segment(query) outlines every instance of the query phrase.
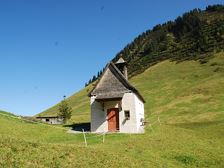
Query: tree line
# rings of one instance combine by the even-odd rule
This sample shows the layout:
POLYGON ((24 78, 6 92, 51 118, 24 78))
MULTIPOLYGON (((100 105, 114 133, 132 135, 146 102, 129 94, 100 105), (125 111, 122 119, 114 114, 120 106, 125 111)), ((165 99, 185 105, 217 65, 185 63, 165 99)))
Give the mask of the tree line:
MULTIPOLYGON (((113 60, 114 62, 118 60, 121 54, 128 63, 129 77, 131 77, 142 72, 149 67, 161 61, 168 59, 178 62, 188 60, 198 60, 201 62, 205 62, 208 58, 211 52, 217 52, 224 49, 224 5, 211 5, 202 10, 197 8, 185 13, 181 16, 177 17, 174 21, 169 21, 163 24, 159 24, 155 26, 151 29, 146 31, 141 34, 130 43, 125 46, 121 51, 117 53, 113 60)), ((85 85, 86 86, 95 81, 101 76, 103 71, 101 72, 91 78, 85 85)))
POLYGON ((98 71, 97 75, 92 75, 94 76, 90 79, 89 80, 89 81, 85 83, 85 87, 86 87, 90 84, 94 82, 99 79, 102 75, 105 69, 104 67, 102 70, 98 71))

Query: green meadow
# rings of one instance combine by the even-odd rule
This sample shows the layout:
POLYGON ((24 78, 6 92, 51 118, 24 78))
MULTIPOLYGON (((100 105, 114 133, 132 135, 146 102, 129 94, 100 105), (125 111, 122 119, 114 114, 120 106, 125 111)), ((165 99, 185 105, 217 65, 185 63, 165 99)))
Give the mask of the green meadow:
MULTIPOLYGON (((97 136, 93 134, 86 134, 88 146, 85 146, 82 134, 71 134, 67 133, 67 127, 52 126, 50 125, 25 121, 7 113, 0 113, 0 167, 98 167, 147 167, 151 168, 194 167, 209 167, 220 168, 224 167, 224 58, 224 52, 219 52, 211 56, 210 59, 202 62, 196 61, 188 61, 178 62, 166 60, 151 67, 141 74, 131 78, 130 82, 138 89, 146 100, 145 109, 146 121, 145 134, 106 134, 104 144, 103 141, 103 136, 97 136), (158 121, 159 116, 160 124, 158 121)), ((88 93, 93 86, 89 86, 67 99, 73 109, 72 116, 70 123, 75 123, 90 122, 90 114, 88 93)), ((38 115, 42 116, 57 115, 57 105, 38 115)))

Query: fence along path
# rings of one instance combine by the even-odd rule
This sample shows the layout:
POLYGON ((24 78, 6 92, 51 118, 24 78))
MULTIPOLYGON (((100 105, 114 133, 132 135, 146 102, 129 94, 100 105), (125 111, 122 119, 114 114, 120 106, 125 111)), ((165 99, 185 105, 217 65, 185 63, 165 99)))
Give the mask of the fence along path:
MULTIPOLYGON (((23 118, 19 116, 15 116, 7 114, 1 113, 0 114, 0 115, 5 116, 7 117, 16 119, 28 122, 42 125, 47 126, 54 128, 63 130, 68 131, 69 134, 69 130, 65 128, 55 126, 43 123, 30 120, 23 118)), ((84 138, 84 142, 86 147, 88 146, 87 139, 94 138, 96 138, 102 136, 102 141, 104 144, 105 140, 105 135, 109 133, 110 132, 103 132, 94 136, 87 137, 84 129, 82 129, 83 136, 84 138)), ((152 123, 149 123, 149 127, 150 127, 152 131, 154 131, 152 126, 156 124, 157 123, 159 123, 161 126, 161 122, 159 116, 158 119, 152 123)), ((115 131, 117 131, 116 129, 115 131)))
MULTIPOLYGON (((85 145, 87 148, 88 145, 87 140, 93 138, 97 138, 101 136, 102 136, 102 142, 104 143, 105 142, 105 138, 106 134, 111 133, 111 132, 106 131, 108 132, 103 132, 98 134, 94 136, 91 136, 87 137, 87 135, 84 129, 82 129, 83 136, 85 145)), ((158 119, 152 123, 149 123, 149 127, 150 127, 152 131, 154 131, 152 126, 158 123, 159 123, 160 126, 161 124, 161 122, 159 116, 158 119)), ((114 130, 114 132, 116 132, 119 130, 114 130)))

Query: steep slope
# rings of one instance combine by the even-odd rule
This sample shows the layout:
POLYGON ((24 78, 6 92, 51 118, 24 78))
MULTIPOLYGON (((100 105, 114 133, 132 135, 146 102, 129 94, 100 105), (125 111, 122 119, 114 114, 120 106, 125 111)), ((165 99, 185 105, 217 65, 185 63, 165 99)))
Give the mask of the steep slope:
MULTIPOLYGON (((113 61, 116 61, 121 54, 128 62, 128 66, 129 76, 132 77, 143 72, 148 68, 165 60, 172 60, 178 62, 189 60, 197 60, 203 64, 209 61, 213 57, 214 53, 223 51, 224 47, 224 5, 215 5, 213 6, 208 6, 203 12, 199 9, 195 9, 189 12, 185 13, 182 17, 178 17, 175 21, 170 21, 161 25, 156 25, 153 30, 149 30, 140 35, 132 42, 116 55, 113 61)), ((71 121, 78 122, 85 122, 90 120, 89 116, 89 104, 87 94, 92 89, 92 84, 72 96, 68 100, 73 109, 71 121)), ((39 116, 56 115, 58 110, 58 105, 57 105, 39 114, 39 116)), ((136 80, 132 80, 134 85, 136 80)), ((192 73, 193 77, 195 75, 193 71, 192 73)), ((150 88, 145 88, 146 90, 150 88)))
POLYGON ((140 35, 136 38, 122 50, 118 53, 114 59, 115 62, 121 54, 128 62, 129 66, 129 75, 134 76, 142 72, 150 66, 155 64, 164 60, 170 59, 178 61, 191 60, 198 60, 203 61, 209 58, 210 54, 214 51, 219 51, 224 48, 224 5, 214 5, 206 8, 206 10, 202 11, 199 9, 195 9, 185 13, 181 17, 177 17, 174 21, 169 21, 163 24, 159 24, 155 26, 152 30, 148 30, 140 35))
MULTIPOLYGON (((89 122, 90 120, 90 106, 89 97, 87 96, 88 92, 92 89, 92 85, 89 86, 83 89, 77 93, 67 99, 67 100, 69 104, 72 108, 72 116, 70 122, 89 122)), ((49 109, 35 116, 56 116, 58 112, 58 105, 60 104, 57 104, 49 109)))
MULTIPOLYGON (((190 11, 185 13, 181 16, 177 17, 175 20, 166 22, 166 23, 156 25, 150 30, 145 31, 124 47, 121 51, 117 53, 113 60, 115 63, 121 55, 128 63, 129 74, 129 78, 141 73, 151 66, 160 62, 168 59, 177 61, 192 60, 198 60, 201 62, 206 62, 214 51, 219 52, 224 49, 224 5, 214 5, 212 6, 208 6, 206 10, 194 9, 190 11)), ((99 71, 98 74, 93 76, 86 84, 87 85, 93 82, 99 78, 103 71, 99 71)))
MULTIPOLYGON (((48 125, 28 123, 17 119, 0 115, 0 167, 33 167, 37 166, 48 167, 108 167, 112 161, 115 167, 190 167, 224 167, 224 78, 224 52, 213 54, 213 58, 206 63, 202 64, 196 61, 172 62, 167 60, 157 64, 148 69, 143 73, 132 78, 130 82, 140 90, 146 100, 145 109, 146 119, 149 123, 153 123, 152 127, 146 124, 146 133, 142 135, 108 134, 105 139, 105 143, 102 143, 102 136, 98 136, 87 134, 88 147, 85 149, 82 134, 66 134, 64 130, 59 127, 55 127, 48 125), (161 125, 157 121, 158 116, 160 117, 161 125)), ((71 122, 89 121, 88 111, 89 105, 89 98, 86 96, 87 88, 68 99, 73 103, 77 100, 83 100, 79 104, 73 114, 77 116, 71 122)), ((56 112, 55 106, 48 113, 56 112)))
POLYGON ((133 84, 140 90, 145 97, 146 101, 145 107, 146 113, 148 117, 161 116, 169 123, 198 122, 201 120, 222 120, 224 112, 224 68, 223 69, 224 61, 224 52, 217 54, 209 62, 202 64, 196 61, 187 61, 179 63, 167 61, 162 62, 150 68, 140 75, 137 76, 132 79, 133 84))
MULTIPOLYGON (((222 39, 222 23, 223 16, 222 7, 218 10, 217 7, 210 7, 208 11, 193 13, 204 19, 209 18, 208 26, 202 27, 208 34, 208 43, 194 43, 201 38, 190 39, 193 40, 185 44, 190 38, 193 32, 175 32, 177 35, 183 33, 179 39, 176 39, 172 42, 179 43, 175 51, 168 46, 168 50, 160 51, 161 48, 165 43, 156 40, 160 39, 161 26, 157 26, 149 37, 147 42, 138 44, 137 49, 133 42, 134 48, 126 49, 129 52, 121 54, 128 57, 130 65, 129 69, 133 77, 130 81, 142 94, 146 101, 145 107, 146 121, 151 124, 146 124, 146 133, 141 135, 111 134, 106 135, 105 143, 102 143, 102 136, 87 134, 88 148, 84 147, 83 137, 82 134, 67 134, 65 128, 37 123, 27 122, 7 113, 0 113, 0 167, 110 167, 112 162, 114 167, 190 167, 224 167, 224 62, 223 41, 216 41, 222 39), (146 50, 158 42, 162 44, 159 48, 151 50, 146 50), (192 46, 196 45, 202 45, 198 47, 199 51, 194 51, 192 46), (152 45, 146 46, 153 40, 157 42, 152 45), (161 124, 156 120, 160 117, 161 124), (208 45, 208 52, 204 47, 208 45), (217 31, 217 27, 221 27, 221 29, 217 31)), ((89 122, 90 118, 89 99, 86 94, 91 90, 92 84, 79 92, 68 98, 68 102, 73 108, 71 123, 76 122, 89 122)), ((42 116, 57 115, 57 104, 55 106, 40 114, 42 116)), ((140 37, 140 42, 145 42, 140 37)))
MULTIPOLYGON (((187 117, 180 115, 186 113, 191 121, 200 117, 200 114, 208 115, 208 118, 216 116, 216 112, 219 113, 224 109, 223 96, 224 88, 223 84, 224 76, 224 71, 223 67, 224 63, 224 56, 223 52, 213 55, 214 58, 209 60, 207 63, 202 64, 196 61, 185 61, 180 63, 168 61, 168 60, 155 65, 148 69, 143 73, 132 78, 130 82, 140 91, 146 100, 145 108, 146 116, 150 118, 157 115, 166 116, 166 121, 170 116, 170 120, 176 120, 175 116, 183 116, 178 120, 182 120, 187 117)), ((92 86, 88 86, 76 94, 67 99, 73 110, 73 116, 70 122, 83 122, 90 121, 89 99, 86 95, 92 86)), ((57 113, 57 105, 40 114, 41 116, 54 115, 57 113)))

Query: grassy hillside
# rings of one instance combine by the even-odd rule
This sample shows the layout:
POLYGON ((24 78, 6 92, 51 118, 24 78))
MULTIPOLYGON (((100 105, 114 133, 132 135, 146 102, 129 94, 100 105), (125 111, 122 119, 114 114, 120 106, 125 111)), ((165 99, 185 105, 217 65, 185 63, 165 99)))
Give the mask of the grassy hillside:
MULTIPOLYGON (((123 164, 123 161, 128 162, 128 157, 123 155, 123 159, 119 161, 118 156, 114 151, 108 152, 96 147, 85 148, 83 144, 83 139, 82 135, 68 134, 66 129, 59 127, 55 127, 38 123, 33 123, 24 121, 19 119, 15 117, 3 115, 0 114, 0 125, 1 123, 0 132, 0 167, 6 168, 13 167, 54 167, 103 167, 109 162, 114 162, 114 165, 118 167, 118 166, 123 164), (96 160, 98 156, 101 159, 96 160), (109 158, 109 155, 114 157, 109 158)), ((137 165, 136 159, 131 165, 137 165)))
MULTIPOLYGON (((174 61, 172 62, 167 60, 153 66, 141 74, 131 79, 131 83, 141 92, 146 100, 145 108, 147 117, 150 115, 167 115, 173 117, 173 115, 179 115, 179 112, 188 114, 188 115, 192 114, 196 119, 198 113, 202 113, 214 111, 222 111, 224 106, 221 106, 223 99, 223 95, 224 87, 222 86, 223 82, 223 58, 224 60, 223 52, 220 53, 213 55, 214 58, 209 60, 207 63, 201 63, 197 61, 187 61, 179 63, 174 61)), ((70 122, 83 122, 90 121, 90 110, 89 99, 87 95, 92 86, 89 86, 67 99, 73 110, 73 115, 70 122)), ((38 115, 41 116, 56 115, 58 110, 57 105, 38 115)))
MULTIPOLYGON (((201 63, 197 61, 172 62, 167 60, 157 64, 148 69, 143 73, 132 78, 130 82, 138 88, 146 100, 145 108, 146 120, 152 123, 156 122, 159 115, 162 125, 157 122, 152 128, 148 124, 146 127, 146 133, 143 135, 122 135, 116 134, 106 135, 106 140, 104 145, 100 136, 98 139, 88 139, 89 148, 82 148, 82 152, 87 154, 90 158, 84 160, 89 164, 80 163, 80 167, 91 167, 92 157, 97 157, 96 166, 103 166, 107 167, 110 162, 106 159, 111 159, 115 165, 126 167, 220 167, 224 166, 224 65, 224 52, 214 54, 207 62, 201 63), (91 154, 92 150, 96 152, 91 154), (110 155, 114 156, 113 160, 110 155)), ((72 122, 89 121, 89 98, 85 95, 90 88, 85 88, 68 99, 69 103, 74 106, 72 122), (79 105, 74 107, 75 103, 79 105)), ((44 143, 52 142, 52 144, 65 142, 75 148, 83 144, 82 135, 70 135, 54 132, 54 136, 48 135, 43 140, 44 143)), ((47 114, 56 113, 56 108, 54 107, 42 115, 47 114)), ((75 151, 69 151, 68 153, 76 158, 75 151)), ((66 145, 62 145, 64 150, 69 147, 66 145)), ((79 157, 73 164, 80 159, 84 159, 79 157)), ((50 148, 47 152, 51 152, 50 148)), ((55 159, 60 163, 59 159, 55 159)), ((60 154, 55 153, 56 156, 60 154)))
POLYGON ((148 30, 137 37, 122 50, 118 53, 114 59, 115 62, 121 54, 129 64, 129 75, 134 76, 142 72, 152 65, 153 65, 164 60, 170 59, 178 61, 191 60, 202 60, 208 58, 210 54, 214 51, 219 51, 224 48, 224 5, 216 5, 212 6, 208 6, 205 10, 195 9, 185 13, 181 16, 177 17, 174 21, 169 21, 165 23, 154 26, 152 30, 148 30))
MULTIPOLYGON (((154 26, 150 31, 150 29, 144 32, 137 37, 131 42, 124 47, 121 51, 117 53, 113 60, 115 63, 121 55, 128 63, 129 77, 132 77, 143 72, 148 68, 164 60, 170 59, 175 61, 196 60, 204 61, 215 51, 219 52, 224 49, 224 5, 214 5, 212 6, 208 6, 206 10, 194 9, 190 11, 185 13, 181 16, 177 17, 175 20, 154 26)), ((99 70, 98 74, 91 79, 89 81, 86 85, 96 80, 103 73, 99 70)))
MULTIPOLYGON (((214 5, 212 6, 208 6, 203 12, 199 9, 195 9, 189 12, 185 13, 180 17, 173 21, 169 21, 161 25, 157 25, 151 30, 146 31, 140 35, 132 42, 116 55, 113 61, 115 61, 122 55, 128 63, 129 78, 143 72, 150 67, 165 60, 172 60, 178 62, 194 60, 198 60, 201 64, 205 63, 212 58, 214 52, 222 52, 224 48, 224 5, 214 5)), ((88 87, 70 97, 68 100, 73 109, 71 122, 86 122, 90 120, 89 116, 89 106, 88 97, 86 96, 92 87, 90 83, 88 87)), ((38 115, 41 116, 56 115, 58 110, 58 105, 57 105, 38 115)), ((197 75, 196 71, 192 71, 193 76, 197 75)), ((138 82, 133 78, 132 83, 134 84, 138 82)), ((195 81, 192 76, 187 79, 195 81)), ((94 77, 94 79, 89 81, 94 81, 98 78, 94 77)), ((151 88, 143 88, 143 91, 151 88)), ((96 77, 100 77, 100 72, 96 77)), ((157 106, 157 104, 152 104, 152 106, 157 106)), ((219 72, 219 66, 217 70, 219 72)), ((188 81, 188 83, 194 84, 192 83, 188 81)), ((162 92, 158 93, 162 95, 162 92)), ((173 83, 174 87, 175 83, 173 83)))
MULTIPOLYGON (((89 97, 87 96, 88 92, 92 89, 92 86, 89 86, 76 93, 72 96, 67 99, 67 100, 72 108, 72 116, 70 122, 70 123, 75 122, 89 122, 90 120, 90 106, 89 97)), ((49 109, 35 116, 56 116, 58 112, 58 104, 49 109)))
POLYGON ((0 114, 6 115, 15 116, 13 113, 11 113, 4 111, 0 110, 0 114))
MULTIPOLYGON (((83 134, 71 134, 67 133, 67 128, 32 122, 23 120, 9 113, 4 112, 0 112, 0 167, 92 167, 109 167, 112 165, 115 167, 148 167, 152 168, 197 167, 205 167, 224 168, 224 75, 223 28, 223 6, 216 6, 210 7, 205 11, 194 10, 186 14, 181 18, 163 25, 158 25, 135 40, 120 53, 129 61, 129 69, 132 76, 135 75, 130 81, 141 93, 146 100, 145 107, 146 122, 151 123, 146 125, 146 133, 141 135, 115 134, 107 134, 105 138, 105 143, 102 143, 102 136, 87 134, 88 147, 84 147, 83 134), (159 116, 161 125, 156 121, 159 116), (191 24, 195 20, 193 28, 191 24)), ((90 122, 90 110, 89 99, 86 94, 91 90, 92 86, 90 85, 67 99, 73 109, 72 117, 69 123, 90 122)), ((58 104, 42 113, 38 116, 52 116, 57 114, 58 104)))

